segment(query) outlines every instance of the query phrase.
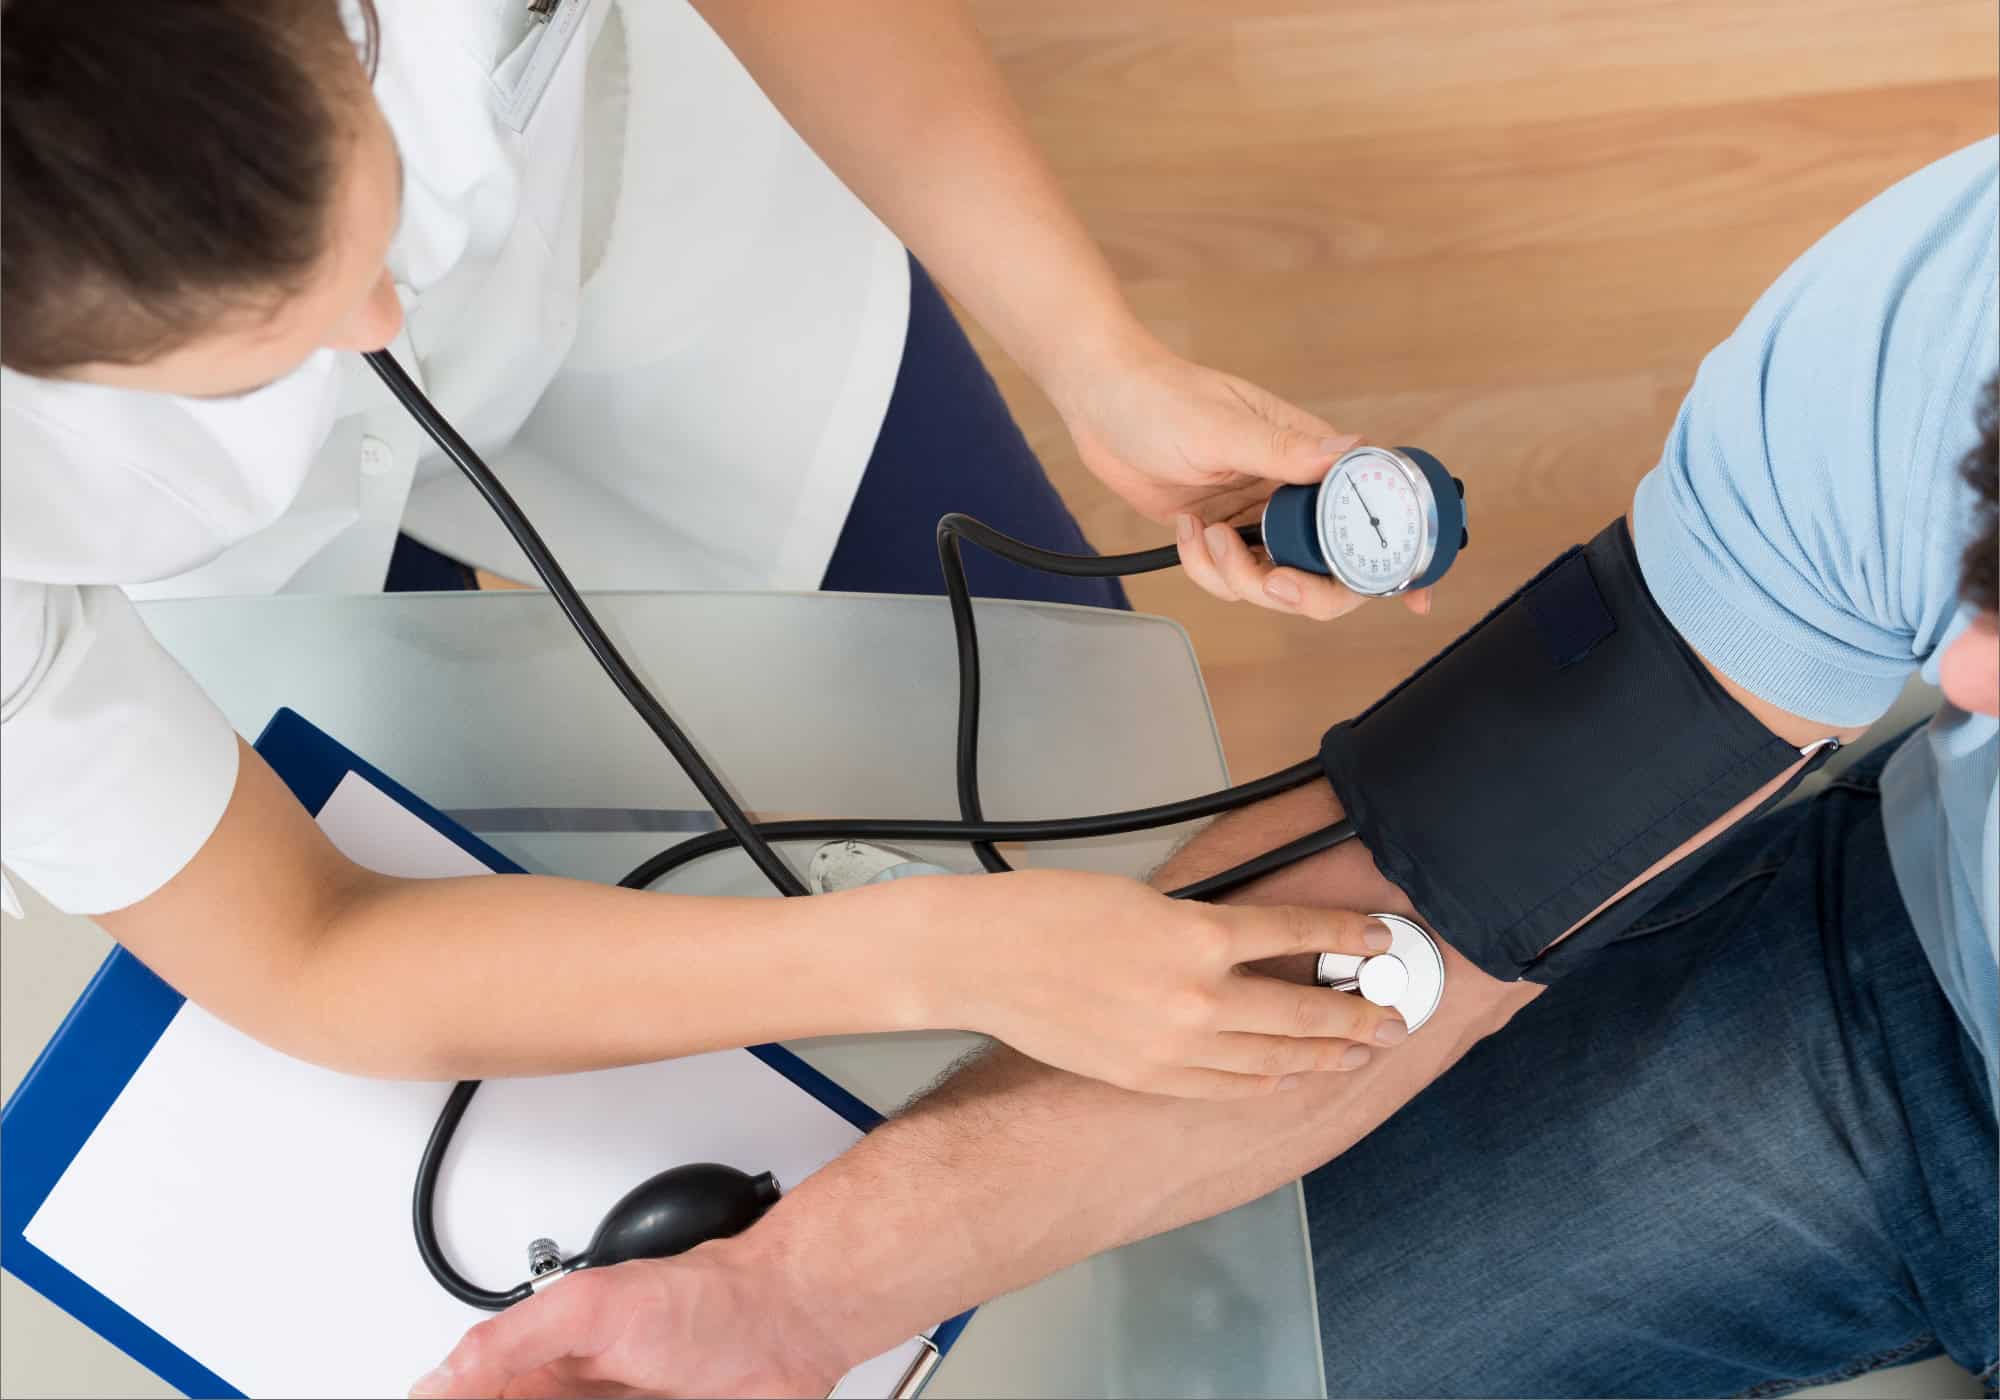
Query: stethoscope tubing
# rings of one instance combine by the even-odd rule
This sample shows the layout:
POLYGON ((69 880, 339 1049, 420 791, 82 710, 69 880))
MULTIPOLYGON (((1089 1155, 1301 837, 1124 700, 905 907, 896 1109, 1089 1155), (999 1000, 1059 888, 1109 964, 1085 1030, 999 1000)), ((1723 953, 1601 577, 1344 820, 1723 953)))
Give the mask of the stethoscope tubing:
MULTIPOLYGON (((1132 833, 1214 816, 1303 786, 1322 772, 1316 757, 1251 782, 1190 799, 1096 816, 1024 821, 987 821, 978 791, 979 659, 976 623, 959 547, 962 538, 1020 565, 1075 577, 1127 576, 1172 567, 1179 559, 1173 546, 1123 555, 1084 556, 1039 549, 961 514, 947 515, 938 523, 938 550, 953 618, 960 682, 955 756, 961 820, 827 819, 754 823, 687 735, 619 652, 527 517, 484 461, 419 389, 388 351, 363 356, 395 397, 478 490, 514 539, 612 683, 665 746, 724 826, 649 857, 619 884, 643 889, 695 859, 740 847, 782 896, 805 896, 809 890, 775 849, 782 840, 968 840, 985 869, 997 873, 1012 870, 993 843, 1068 840, 1132 833)), ((504 1292, 482 1289, 457 1273, 436 1234, 434 1202, 437 1183, 450 1143, 481 1081, 455 1083, 425 1145, 412 1195, 412 1224, 421 1258, 441 1288, 468 1305, 497 1312, 532 1295, 531 1282, 504 1292)), ((1175 899, 1210 900, 1353 837, 1352 823, 1341 821, 1169 894, 1175 899)), ((1259 526, 1244 526, 1238 532, 1253 547, 1262 541, 1259 526)))

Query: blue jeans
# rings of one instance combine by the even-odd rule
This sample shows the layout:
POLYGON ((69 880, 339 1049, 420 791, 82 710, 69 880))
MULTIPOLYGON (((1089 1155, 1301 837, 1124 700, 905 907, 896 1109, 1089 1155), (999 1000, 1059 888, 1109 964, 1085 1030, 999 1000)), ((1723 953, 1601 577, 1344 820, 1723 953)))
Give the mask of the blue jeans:
POLYGON ((1337 1396, 1586 1396, 1771 1395, 1945 1352, 1995 1390, 1996 1124, 1983 1063, 1943 996, 1911 929, 1887 859, 1876 786, 1887 745, 1817 797, 1749 824, 1624 942, 1549 990, 1356 1148, 1305 1179, 1330 1394, 1337 1396))

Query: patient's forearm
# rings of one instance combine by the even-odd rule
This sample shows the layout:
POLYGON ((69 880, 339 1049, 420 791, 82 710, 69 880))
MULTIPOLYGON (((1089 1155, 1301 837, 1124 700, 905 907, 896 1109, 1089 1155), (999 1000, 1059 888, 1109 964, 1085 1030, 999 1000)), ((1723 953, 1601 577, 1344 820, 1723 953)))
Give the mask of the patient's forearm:
MULTIPOLYGON (((1003 1050, 987 1056, 803 1185, 735 1245, 818 1301, 824 1344, 846 1365, 973 1304, 1020 1287, 1084 1257, 1234 1207, 1312 1169, 1362 1138, 1538 991, 1533 986, 1495 982, 1447 949, 1446 991, 1439 1009, 1418 1034, 1355 1073, 1308 1075, 1295 1087, 1262 1099, 1215 1103, 1134 1094, 1048 1069, 1003 1050)), ((1184 882, 1336 818, 1330 792, 1317 785, 1220 823, 1160 872, 1162 883, 1184 882)), ((1246 890, 1244 899, 1395 912, 1407 907, 1356 842, 1246 890)))

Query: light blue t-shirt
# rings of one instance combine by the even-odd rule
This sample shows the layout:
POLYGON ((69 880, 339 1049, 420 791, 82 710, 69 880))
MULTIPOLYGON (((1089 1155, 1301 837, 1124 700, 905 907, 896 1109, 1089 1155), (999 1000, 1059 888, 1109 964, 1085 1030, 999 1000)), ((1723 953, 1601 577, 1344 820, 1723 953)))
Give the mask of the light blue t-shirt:
MULTIPOLYGON (((1975 409, 2000 356, 1999 142, 1991 138, 1913 174, 1850 216, 1791 266, 1702 364, 1657 466, 1640 484, 1634 506, 1635 544, 1649 586, 1686 641, 1739 685, 1788 711, 1835 726, 1865 725, 1884 714, 1914 670, 1935 682, 1940 654, 1971 616, 1958 597, 1962 555, 1972 529, 1974 497, 1959 468, 1979 437, 1975 409)), ((1948 997, 1994 1074, 2000 1067, 2000 894, 2000 744, 1994 719, 1946 707, 1891 758, 1882 778, 1884 826, 1899 890, 1948 997)))

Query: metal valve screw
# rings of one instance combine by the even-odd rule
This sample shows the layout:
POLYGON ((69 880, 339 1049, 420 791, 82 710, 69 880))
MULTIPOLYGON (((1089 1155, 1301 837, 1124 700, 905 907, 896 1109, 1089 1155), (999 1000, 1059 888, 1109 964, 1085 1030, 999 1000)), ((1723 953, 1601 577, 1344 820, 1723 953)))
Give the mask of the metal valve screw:
POLYGON ((562 1263, 560 1251, 555 1241, 545 1237, 534 1239, 528 1246, 529 1269, 532 1277, 539 1277, 559 1269, 562 1263))

